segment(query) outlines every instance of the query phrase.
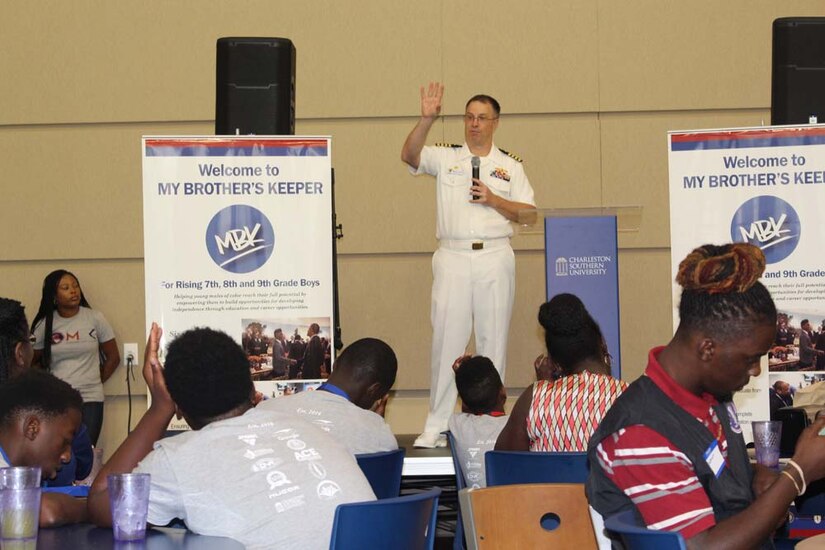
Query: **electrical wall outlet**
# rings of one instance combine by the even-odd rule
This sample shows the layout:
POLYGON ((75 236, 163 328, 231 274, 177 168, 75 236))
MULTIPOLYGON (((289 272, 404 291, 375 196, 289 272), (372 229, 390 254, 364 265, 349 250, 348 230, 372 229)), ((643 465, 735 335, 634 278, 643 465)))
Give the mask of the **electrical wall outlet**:
POLYGON ((123 348, 122 363, 124 366, 128 364, 129 358, 131 357, 133 366, 137 365, 139 360, 138 353, 138 343, 124 343, 123 348))

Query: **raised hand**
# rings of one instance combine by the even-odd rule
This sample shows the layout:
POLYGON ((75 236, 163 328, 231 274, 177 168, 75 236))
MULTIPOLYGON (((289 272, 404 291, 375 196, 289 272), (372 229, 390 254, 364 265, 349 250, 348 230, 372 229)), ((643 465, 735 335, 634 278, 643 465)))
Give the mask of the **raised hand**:
POLYGON ((420 86, 421 104, 421 117, 405 140, 401 153, 401 160, 414 169, 418 169, 421 159, 421 154, 429 131, 439 115, 441 108, 441 102, 445 86, 437 82, 430 82, 427 88, 420 86))
POLYGON ((160 339, 162 335, 162 330, 154 321, 151 327, 149 336, 147 340, 144 355, 143 375, 148 385, 153 377, 153 366, 160 364, 158 355, 159 351, 160 339))
POLYGON ((171 397, 168 392, 163 374, 163 368, 160 362, 158 355, 162 330, 157 324, 153 322, 147 342, 144 355, 143 375, 152 398, 152 402, 151 406, 168 410, 174 411, 175 405, 171 397))
POLYGON ((433 119, 439 116, 442 104, 442 99, 444 91, 444 85, 438 82, 430 82, 427 88, 420 86, 421 102, 421 117, 433 119))

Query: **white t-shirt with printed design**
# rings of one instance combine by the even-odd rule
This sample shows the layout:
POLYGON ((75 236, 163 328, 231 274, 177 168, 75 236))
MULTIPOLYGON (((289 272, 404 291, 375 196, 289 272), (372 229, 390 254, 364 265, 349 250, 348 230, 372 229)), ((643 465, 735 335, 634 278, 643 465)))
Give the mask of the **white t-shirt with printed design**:
MULTIPOLYGON (((55 312, 53 318, 50 371, 57 377, 65 381, 80 392, 84 402, 101 402, 105 399, 100 374, 100 360, 99 345, 115 338, 114 332, 102 313, 82 306, 77 314, 66 319, 55 312)), ((43 319, 34 329, 35 342, 34 350, 44 350, 45 321, 43 319)))
POLYGON ((345 445, 354 454, 362 454, 398 450, 397 441, 389 426, 382 417, 374 412, 363 409, 352 403, 346 398, 327 391, 316 390, 302 392, 292 395, 266 400, 257 406, 260 408, 301 415, 345 445))
POLYGON ((148 522, 155 525, 165 525, 175 518, 183 519, 190 530, 203 535, 230 537, 244 544, 247 548, 312 549, 328 549, 335 509, 339 504, 375 500, 372 490, 351 453, 327 434, 296 415, 251 408, 244 415, 211 423, 201 430, 186 432, 157 442, 153 451, 142 460, 134 471, 152 474, 148 522))

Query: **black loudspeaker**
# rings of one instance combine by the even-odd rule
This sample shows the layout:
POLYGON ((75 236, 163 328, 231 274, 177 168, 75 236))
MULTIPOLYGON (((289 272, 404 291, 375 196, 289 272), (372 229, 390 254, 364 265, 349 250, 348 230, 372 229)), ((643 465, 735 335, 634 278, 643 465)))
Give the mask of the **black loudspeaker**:
POLYGON ((819 123, 825 122, 825 17, 795 17, 776 19, 773 24, 773 48, 771 110, 771 117, 773 125, 794 124, 808 124, 814 116, 819 123))
POLYGON ((217 39, 215 135, 295 135, 295 82, 296 50, 291 40, 280 38, 231 38, 217 39))

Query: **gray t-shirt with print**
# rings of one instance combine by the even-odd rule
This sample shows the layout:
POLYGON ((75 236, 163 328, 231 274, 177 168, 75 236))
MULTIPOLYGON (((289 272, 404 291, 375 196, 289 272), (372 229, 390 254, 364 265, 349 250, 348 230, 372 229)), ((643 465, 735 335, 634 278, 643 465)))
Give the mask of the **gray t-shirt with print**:
POLYGON ((259 404, 257 408, 299 414, 334 437, 343 444, 354 454, 363 454, 395 450, 399 445, 389 426, 381 416, 371 411, 360 408, 342 396, 326 391, 315 390, 302 392, 292 395, 267 400, 259 404))
POLYGON ((507 422, 507 416, 476 415, 465 413, 453 414, 448 421, 448 427, 456 442, 456 450, 464 475, 466 486, 472 488, 486 487, 486 479, 484 457, 486 452, 494 449, 497 438, 507 422))
MULTIPOLYGON (((53 318, 50 372, 80 392, 84 402, 104 402, 103 386, 101 380, 99 347, 101 343, 114 339, 115 335, 111 327, 101 312, 82 306, 77 314, 66 319, 55 312, 53 318)), ((45 321, 41 321, 34 329, 35 341, 34 350, 43 350, 45 340, 45 321)))
POLYGON ((181 518, 193 532, 206 535, 230 537, 244 544, 247 548, 312 549, 328 549, 335 509, 341 503, 375 500, 374 494, 352 455, 328 435, 299 417, 262 409, 251 409, 241 416, 214 422, 200 430, 186 432, 157 442, 153 450, 133 471, 152 474, 148 522, 155 525, 165 525, 175 518, 181 518))

